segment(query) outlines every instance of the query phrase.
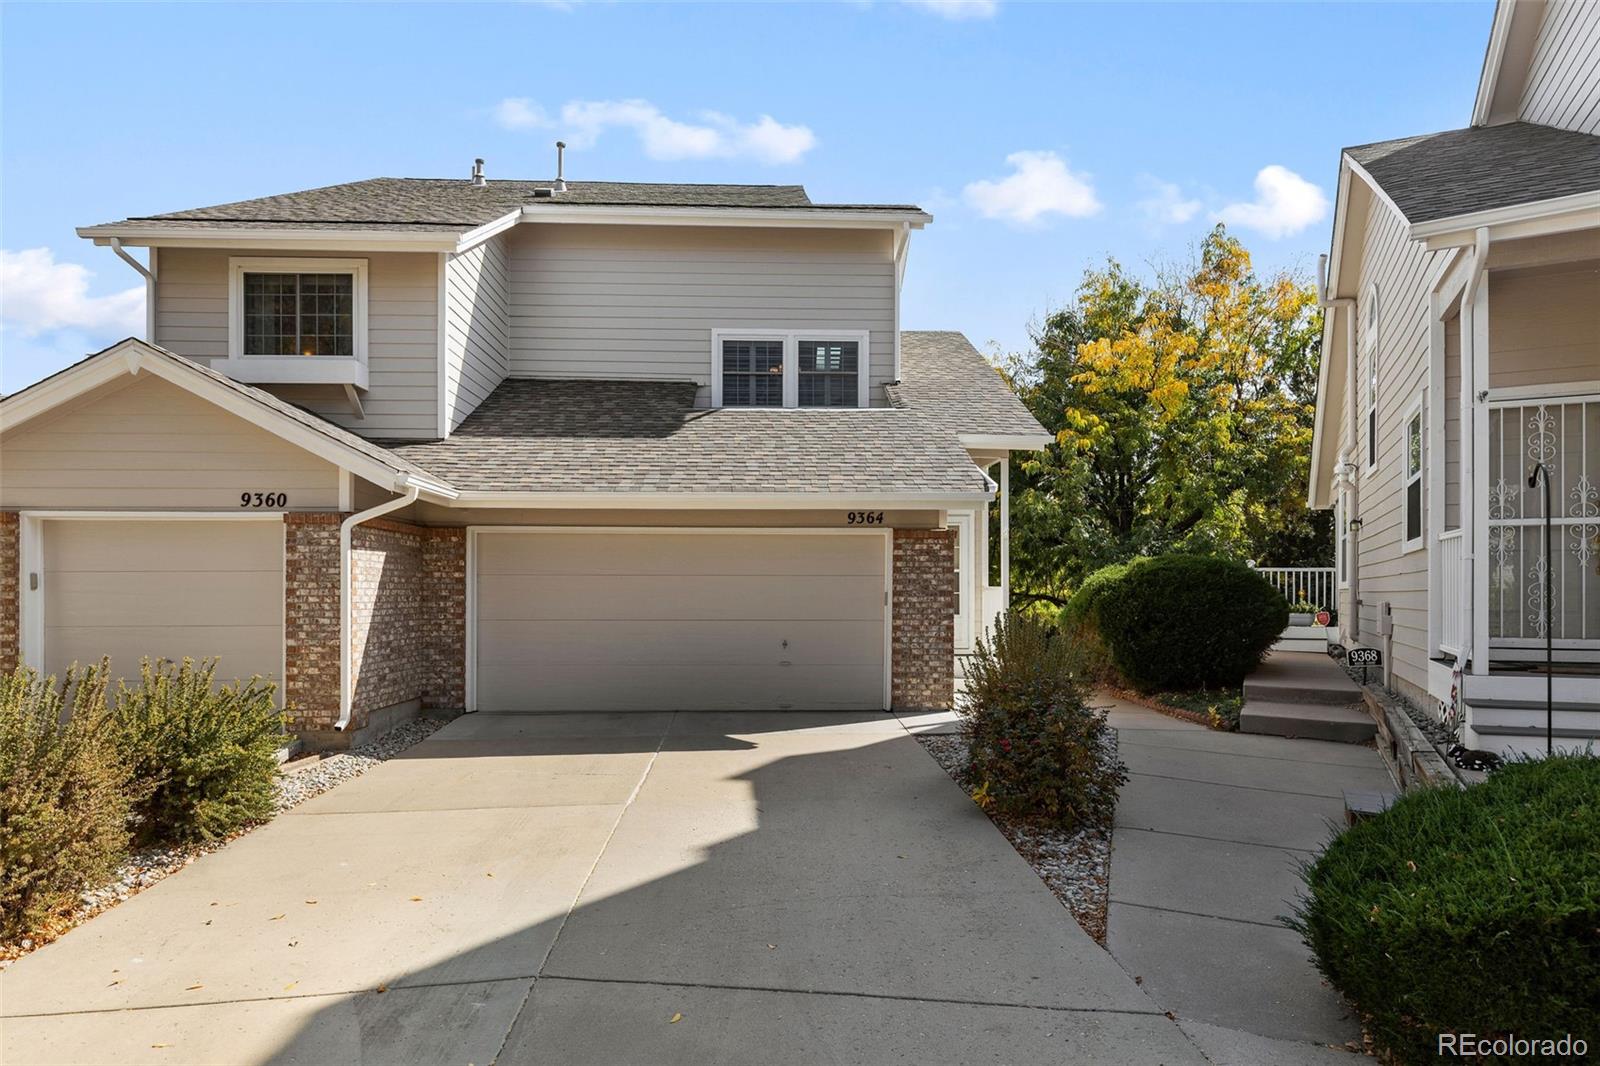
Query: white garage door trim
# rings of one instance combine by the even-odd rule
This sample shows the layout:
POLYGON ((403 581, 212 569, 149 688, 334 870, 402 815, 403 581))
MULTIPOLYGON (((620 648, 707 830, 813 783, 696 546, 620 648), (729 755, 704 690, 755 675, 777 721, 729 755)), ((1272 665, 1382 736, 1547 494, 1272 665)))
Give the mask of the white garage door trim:
POLYGON ((683 535, 690 534, 755 536, 770 535, 844 536, 877 537, 883 541, 883 573, 884 577, 882 706, 886 709, 892 706, 892 649, 893 549, 892 530, 885 528, 872 529, 813 527, 681 527, 492 525, 466 527, 466 645, 465 710, 477 712, 477 538, 483 535, 504 534, 534 534, 615 533, 644 535, 657 534, 683 535))
MULTIPOLYGON (((277 522, 284 530, 284 546, 280 550, 280 576, 284 586, 280 611, 281 634, 287 634, 287 580, 285 511, 218 512, 214 511, 92 511, 32 510, 19 512, 18 588, 19 592, 19 650, 22 663, 37 672, 43 673, 46 623, 44 607, 45 593, 43 586, 45 521, 155 521, 277 522)), ((287 678, 287 639, 280 639, 280 701, 287 678)))

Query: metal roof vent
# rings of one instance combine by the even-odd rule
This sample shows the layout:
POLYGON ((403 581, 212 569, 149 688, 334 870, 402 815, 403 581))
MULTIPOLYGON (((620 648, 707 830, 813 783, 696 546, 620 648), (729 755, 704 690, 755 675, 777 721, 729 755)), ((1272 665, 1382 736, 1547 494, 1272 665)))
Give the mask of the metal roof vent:
POLYGON ((533 195, 535 199, 551 198, 555 190, 545 187, 536 187, 533 191, 533 195))
POLYGON ((484 172, 484 161, 481 157, 474 160, 474 165, 472 170, 471 181, 474 186, 485 186, 487 182, 484 172))
POLYGON ((553 187, 554 192, 565 192, 567 187, 564 177, 564 150, 566 146, 563 141, 557 141, 556 145, 558 153, 557 175, 553 187))

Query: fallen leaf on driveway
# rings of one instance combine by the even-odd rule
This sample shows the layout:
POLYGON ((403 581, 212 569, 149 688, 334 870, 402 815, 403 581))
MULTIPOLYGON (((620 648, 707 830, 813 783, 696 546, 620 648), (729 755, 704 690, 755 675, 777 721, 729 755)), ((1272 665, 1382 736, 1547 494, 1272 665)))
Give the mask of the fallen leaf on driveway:
POLYGON ((669 1021, 669 1024, 675 1024, 681 1021, 684 1017, 681 1012, 673 1015, 669 1021))
POLYGON ((286 914, 281 913, 268 919, 269 921, 273 921, 280 920, 286 917, 286 914))
POLYGON ((167 1048, 171 1046, 170 1044, 162 1043, 155 1043, 150 1046, 154 1049, 158 1049, 167 1048))
POLYGON ((292 990, 297 986, 298 982, 296 981, 292 981, 285 985, 283 990, 286 992, 292 990))
POLYGON ((378 994, 386 993, 388 989, 386 985, 379 985, 375 990, 378 994))
POLYGON ((410 901, 415 902, 423 901, 423 897, 417 896, 410 897, 410 901))
POLYGON ((185 990, 187 991, 198 990, 204 987, 202 983, 197 983, 190 986, 187 986, 185 990))
POLYGON ((306 899, 305 903, 309 905, 313 905, 317 904, 318 900, 314 899, 306 899))

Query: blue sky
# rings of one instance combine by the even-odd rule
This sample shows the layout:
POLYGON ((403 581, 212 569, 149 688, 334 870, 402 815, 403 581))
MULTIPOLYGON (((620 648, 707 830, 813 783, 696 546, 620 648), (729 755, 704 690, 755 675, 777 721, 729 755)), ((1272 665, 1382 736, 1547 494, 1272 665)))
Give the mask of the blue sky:
POLYGON ((0 9, 0 246, 5 250, 0 389, 11 392, 140 327, 143 288, 126 264, 74 236, 74 226, 378 176, 466 176, 473 156, 485 156, 490 177, 550 177, 555 138, 567 138, 569 178, 804 183, 815 200, 921 203, 936 220, 913 239, 902 320, 907 328, 960 328, 983 348, 1024 348, 1029 321, 1070 298, 1083 268, 1112 254, 1131 266, 1182 255, 1218 217, 1229 219, 1265 269, 1311 266, 1326 244, 1340 146, 1466 125, 1492 11, 1491 4, 1070 4, 876 1, 868 3, 655 6, 625 3, 404 5, 4 4, 0 9))

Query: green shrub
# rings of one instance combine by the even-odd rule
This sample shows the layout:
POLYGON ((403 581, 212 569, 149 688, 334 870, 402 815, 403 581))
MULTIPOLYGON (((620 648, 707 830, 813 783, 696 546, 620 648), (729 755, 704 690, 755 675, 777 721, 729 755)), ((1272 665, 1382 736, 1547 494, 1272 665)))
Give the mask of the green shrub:
POLYGON ((187 658, 179 666, 164 660, 142 662, 139 687, 120 686, 117 713, 124 756, 143 792, 136 804, 136 834, 140 843, 180 843, 215 840, 272 815, 277 750, 283 739, 284 717, 275 707, 275 686, 259 678, 222 687, 214 685, 215 659, 197 665, 187 658))
POLYGON ((1142 691, 1236 686, 1257 665, 1288 624, 1288 606, 1281 594, 1246 565, 1212 557, 1173 555, 1137 560, 1098 603, 1094 614, 1116 670, 1132 685, 1142 691))
POLYGON ((1071 672, 1066 645, 1046 623, 1029 616, 1012 614, 1000 618, 989 640, 980 640, 967 668, 967 688, 960 708, 971 757, 969 779, 981 805, 1004 816, 1072 830, 1083 824, 1108 824, 1118 786, 1126 780, 1125 770, 1111 753, 1104 715, 1089 708, 1071 672))
POLYGON ((1140 560, 1129 563, 1119 563, 1104 567, 1089 575, 1072 595, 1059 615, 1059 627, 1068 644, 1070 662, 1075 673, 1086 681, 1117 684, 1121 681, 1113 664, 1110 651, 1101 634, 1098 610, 1101 604, 1116 588, 1129 569, 1140 560))
POLYGON ((75 665, 58 686, 53 678, 41 679, 25 667, 0 678, 0 939, 11 939, 35 930, 50 916, 70 908, 81 891, 107 877, 125 853, 129 837, 128 771, 118 755, 114 725, 105 707, 106 663, 81 669, 75 665))
POLYGON ((1370 1032, 1402 1062, 1437 1061, 1436 1033, 1446 1032, 1556 1039, 1567 1032, 1593 1043, 1600 1038, 1600 758, 1560 755, 1546 760, 1512 762, 1477 787, 1408 792, 1387 811, 1344 832, 1304 872, 1308 892, 1292 922, 1312 949, 1322 973, 1367 1017, 1370 1032))

